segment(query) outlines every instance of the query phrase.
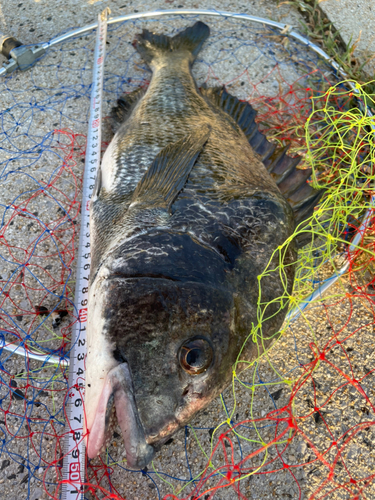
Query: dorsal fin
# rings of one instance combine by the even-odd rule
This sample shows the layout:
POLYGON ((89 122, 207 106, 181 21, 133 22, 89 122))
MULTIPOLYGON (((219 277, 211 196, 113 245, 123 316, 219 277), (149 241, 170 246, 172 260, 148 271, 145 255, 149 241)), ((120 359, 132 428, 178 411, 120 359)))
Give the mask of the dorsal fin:
POLYGON ((227 92, 224 87, 214 87, 208 88, 204 83, 200 89, 202 95, 212 103, 220 108, 231 116, 241 128, 255 152, 259 154, 263 163, 278 186, 280 191, 290 204, 294 212, 296 225, 309 217, 325 190, 316 190, 306 181, 311 177, 312 169, 296 169, 302 157, 291 158, 287 153, 289 146, 277 148, 275 144, 269 142, 264 134, 260 132, 255 121, 257 113, 249 103, 241 101, 227 92))
POLYGON ((146 93, 147 89, 143 87, 141 87, 129 93, 123 94, 118 100, 116 106, 112 108, 109 117, 110 122, 113 132, 115 133, 123 122, 129 117, 133 109, 137 103, 146 93))
POLYGON ((138 184, 133 194, 132 201, 130 207, 141 204, 143 208, 160 208, 169 210, 176 197, 183 188, 194 165, 201 151, 209 136, 211 129, 210 125, 204 125, 176 142, 168 145, 159 152, 155 159, 138 184))
POLYGON ((203 84, 200 89, 202 95, 219 107, 233 118, 241 128, 253 149, 260 155, 263 162, 265 162, 272 154, 276 150, 276 145, 269 142, 263 134, 259 132, 258 128, 254 120, 257 114, 253 107, 249 103, 241 101, 227 92, 224 86, 220 87, 212 87, 210 88, 203 84))

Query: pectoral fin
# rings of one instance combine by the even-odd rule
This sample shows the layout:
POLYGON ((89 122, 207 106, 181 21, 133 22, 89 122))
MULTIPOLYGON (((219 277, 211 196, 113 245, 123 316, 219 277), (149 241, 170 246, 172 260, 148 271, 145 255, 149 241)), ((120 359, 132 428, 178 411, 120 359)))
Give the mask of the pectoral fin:
POLYGON ((131 205, 142 205, 142 208, 163 208, 169 210, 176 197, 183 188, 193 167, 209 136, 211 128, 207 125, 205 125, 176 142, 165 147, 156 157, 152 164, 138 184, 134 192, 131 205))

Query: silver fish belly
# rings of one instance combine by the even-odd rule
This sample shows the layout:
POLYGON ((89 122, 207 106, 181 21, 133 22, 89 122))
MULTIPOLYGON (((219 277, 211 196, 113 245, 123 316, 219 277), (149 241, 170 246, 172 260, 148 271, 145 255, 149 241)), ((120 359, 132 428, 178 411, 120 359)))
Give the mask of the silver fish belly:
MULTIPOLYGON (((190 70, 195 58, 209 34, 209 27, 199 22, 172 38, 143 31, 134 45, 153 72, 148 90, 140 89, 120 99, 112 114, 112 121, 117 131, 104 156, 91 205, 92 264, 90 278, 85 401, 88 457, 94 457, 102 450, 110 436, 110 425, 114 409, 122 431, 129 468, 144 468, 164 442, 224 390, 231 380, 233 364, 241 350, 241 358, 249 360, 259 354, 258 347, 250 340, 243 346, 257 315, 258 277, 268 263, 274 250, 293 233, 295 223, 308 217, 321 195, 305 183, 311 172, 296 170, 297 160, 286 155, 286 150, 276 150, 257 129, 254 109, 219 88, 197 88, 190 70)), ((269 308, 268 320, 263 325, 263 348, 267 347, 281 326, 287 309, 279 311, 276 305, 269 308)), ((269 302, 283 293, 286 283, 266 277, 262 283, 262 301, 269 302)), ((293 290, 294 268, 286 266, 287 291, 293 290)), ((295 249, 291 244, 284 260, 291 265, 295 259, 295 249)))

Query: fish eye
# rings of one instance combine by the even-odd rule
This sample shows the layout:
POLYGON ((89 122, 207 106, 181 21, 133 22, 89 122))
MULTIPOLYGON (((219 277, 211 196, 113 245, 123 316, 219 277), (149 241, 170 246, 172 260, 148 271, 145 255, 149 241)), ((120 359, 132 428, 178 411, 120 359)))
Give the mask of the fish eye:
POLYGON ((192 375, 200 374, 207 370, 211 364, 213 359, 213 351, 211 346, 208 341, 198 338, 185 342, 181 347, 179 353, 179 360, 182 367, 185 371, 192 375))

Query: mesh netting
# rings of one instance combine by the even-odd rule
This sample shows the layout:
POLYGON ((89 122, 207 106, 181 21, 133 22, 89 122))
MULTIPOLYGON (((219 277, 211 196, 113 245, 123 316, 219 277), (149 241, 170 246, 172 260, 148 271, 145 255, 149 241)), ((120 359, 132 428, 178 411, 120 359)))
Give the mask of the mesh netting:
MULTIPOLYGON (((118 428, 106 453, 87 463, 85 498, 173 499, 290 498, 371 498, 375 495, 373 446, 374 404, 373 373, 375 291, 374 286, 374 239, 371 214, 357 246, 349 247, 371 202, 373 171, 372 119, 362 111, 354 94, 314 52, 275 30, 254 23, 200 16, 211 27, 211 35, 192 70, 198 84, 225 84, 229 92, 248 101, 257 109, 260 128, 281 145, 291 143, 291 151, 304 156, 304 165, 314 167, 314 181, 327 190, 307 229, 297 228, 297 232, 312 232, 316 238, 299 252, 294 293, 277 299, 280 307, 300 307, 303 314, 283 326, 283 335, 264 354, 237 374, 234 366, 232 387, 163 448, 149 467, 142 471, 127 471, 126 456, 118 428), (348 272, 304 311, 304 299, 348 261, 348 272)), ((14 344, 26 349, 23 357, 5 350, 0 353, 0 386, 1 470, 4 483, 17 489, 17 498, 59 498, 63 478, 63 441, 70 428, 65 418, 69 396, 68 369, 63 363, 52 365, 29 358, 28 350, 51 353, 62 358, 69 357, 71 329, 78 316, 74 303, 76 257, 80 222, 80 204, 95 36, 94 32, 49 49, 43 58, 31 69, 23 73, 17 72, 1 80, 0 179, 0 346, 14 344)), ((181 16, 128 22, 109 26, 104 81, 104 117, 121 94, 149 84, 150 74, 131 44, 135 34, 146 28, 171 34, 194 22, 195 16, 181 16)), ((259 278, 259 315, 248 340, 262 344, 262 321, 267 315, 267 305, 261 303, 262 276, 286 271, 281 263, 277 268, 269 266, 259 278)), ((373 105, 361 87, 356 88, 362 102, 373 105)), ((108 125, 104 128, 103 151, 111 139, 108 125)), ((280 263, 290 241, 277 250, 280 263)))

